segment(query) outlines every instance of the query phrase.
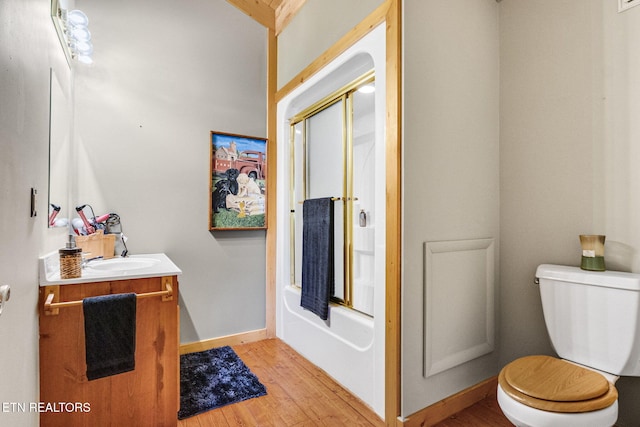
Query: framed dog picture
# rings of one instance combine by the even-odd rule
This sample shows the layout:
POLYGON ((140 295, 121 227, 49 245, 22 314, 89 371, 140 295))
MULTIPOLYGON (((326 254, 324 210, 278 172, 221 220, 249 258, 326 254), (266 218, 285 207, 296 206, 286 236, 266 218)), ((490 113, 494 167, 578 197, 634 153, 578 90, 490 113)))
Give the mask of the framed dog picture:
POLYGON ((211 149, 210 154, 210 201, 209 230, 217 230, 266 229, 266 201, 267 164, 266 151, 267 139, 211 131, 210 136, 211 149))

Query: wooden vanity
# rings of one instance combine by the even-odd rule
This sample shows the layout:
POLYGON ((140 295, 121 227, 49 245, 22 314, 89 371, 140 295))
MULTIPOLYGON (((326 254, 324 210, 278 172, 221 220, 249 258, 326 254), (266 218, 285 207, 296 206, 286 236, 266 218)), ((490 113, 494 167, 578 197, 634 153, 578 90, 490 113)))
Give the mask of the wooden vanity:
POLYGON ((40 425, 44 427, 59 426, 176 426, 179 402, 179 319, 177 273, 150 277, 114 277, 87 282, 91 277, 77 283, 62 284, 41 282, 39 302, 40 352, 40 425), (122 293, 137 293, 136 301, 135 370, 89 381, 86 375, 84 319, 82 302, 83 298, 122 293))

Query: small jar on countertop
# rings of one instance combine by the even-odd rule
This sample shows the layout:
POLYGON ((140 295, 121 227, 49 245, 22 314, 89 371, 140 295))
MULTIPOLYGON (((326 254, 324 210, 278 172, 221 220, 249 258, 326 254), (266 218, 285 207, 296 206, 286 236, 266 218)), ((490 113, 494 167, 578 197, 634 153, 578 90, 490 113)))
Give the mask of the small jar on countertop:
POLYGON ((60 260, 60 279, 69 279, 81 277, 82 255, 82 249, 75 246, 75 241, 74 237, 70 235, 65 247, 59 250, 60 260))

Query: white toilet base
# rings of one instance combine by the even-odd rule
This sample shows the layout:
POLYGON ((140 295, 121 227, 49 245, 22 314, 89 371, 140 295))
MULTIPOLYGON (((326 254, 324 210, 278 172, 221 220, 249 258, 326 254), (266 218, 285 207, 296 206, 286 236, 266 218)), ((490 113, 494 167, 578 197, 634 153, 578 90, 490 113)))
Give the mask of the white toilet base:
POLYGON ((520 403, 513 399, 504 392, 500 385, 498 385, 497 396, 499 405, 505 416, 517 427, 610 427, 614 425, 617 420, 618 414, 618 403, 617 399, 611 406, 600 410, 582 413, 561 413, 544 411, 533 408, 520 403))

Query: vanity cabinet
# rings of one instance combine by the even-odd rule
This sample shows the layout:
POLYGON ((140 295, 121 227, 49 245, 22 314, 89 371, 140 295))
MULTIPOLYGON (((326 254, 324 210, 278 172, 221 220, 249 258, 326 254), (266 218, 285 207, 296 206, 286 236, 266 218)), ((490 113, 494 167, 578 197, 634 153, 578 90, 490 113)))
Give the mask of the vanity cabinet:
POLYGON ((39 300, 40 354, 40 423, 42 427, 65 426, 111 426, 115 427, 130 426, 176 426, 179 406, 179 337, 178 288, 177 276, 165 276, 41 287, 39 300), (136 302, 136 334, 135 367, 133 371, 88 381, 86 374, 84 318, 82 303, 63 305, 48 312, 45 308, 46 302, 77 302, 88 297, 132 292, 138 295, 136 302), (165 296, 158 292, 169 291, 165 296))

